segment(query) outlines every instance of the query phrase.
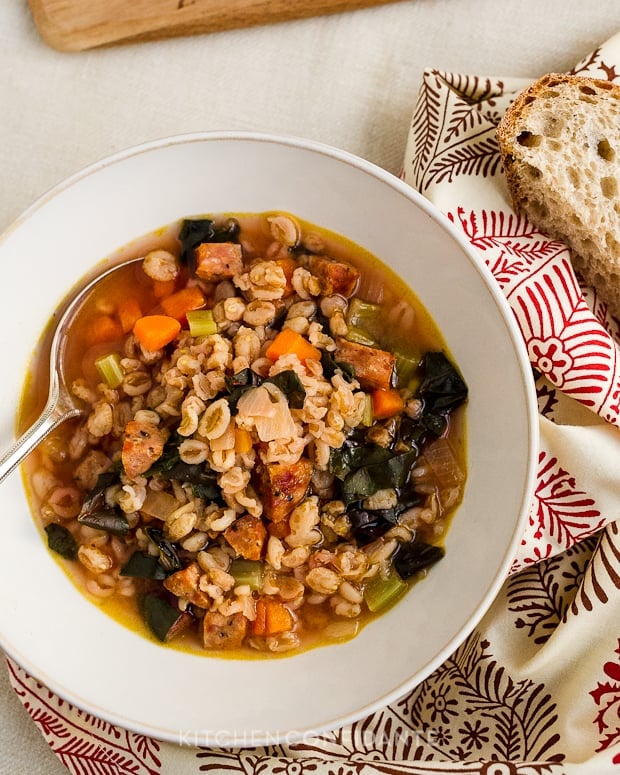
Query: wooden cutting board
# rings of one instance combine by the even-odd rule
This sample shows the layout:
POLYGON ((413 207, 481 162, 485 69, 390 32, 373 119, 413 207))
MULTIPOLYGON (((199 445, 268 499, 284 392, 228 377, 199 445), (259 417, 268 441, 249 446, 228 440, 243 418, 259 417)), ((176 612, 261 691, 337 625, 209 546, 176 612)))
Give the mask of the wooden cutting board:
POLYGON ((224 30, 362 8, 367 6, 385 4, 395 0, 29 0, 32 15, 42 37, 51 46, 62 51, 76 51, 132 40, 143 40, 224 30))

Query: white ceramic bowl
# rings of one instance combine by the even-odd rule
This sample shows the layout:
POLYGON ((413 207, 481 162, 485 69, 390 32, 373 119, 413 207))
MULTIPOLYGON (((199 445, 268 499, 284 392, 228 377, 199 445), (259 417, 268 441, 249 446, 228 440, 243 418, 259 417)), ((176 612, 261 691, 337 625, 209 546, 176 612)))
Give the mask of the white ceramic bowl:
POLYGON ((448 221, 410 187, 373 165, 341 151, 307 141, 246 133, 208 133, 167 139, 136 147, 95 164, 44 195, 0 239, 2 274, 3 377, 0 381, 0 448, 10 444, 22 383, 39 336, 64 295, 100 260, 133 239, 187 215, 227 211, 247 212, 282 209, 355 240, 391 266, 410 284, 437 322, 470 388, 468 412, 468 479, 465 496, 446 540, 447 555, 425 581, 348 643, 319 648, 289 658, 245 661, 201 657, 156 645, 115 622, 79 593, 48 552, 33 522, 20 477, 16 472, 0 486, 2 537, 0 544, 0 645, 24 668, 64 698, 106 720, 161 739, 219 746, 254 745, 292 739, 349 723, 393 701, 424 678, 454 650, 482 617, 502 583, 521 533, 532 486, 537 429, 534 394, 528 360, 510 310, 486 268, 448 221))

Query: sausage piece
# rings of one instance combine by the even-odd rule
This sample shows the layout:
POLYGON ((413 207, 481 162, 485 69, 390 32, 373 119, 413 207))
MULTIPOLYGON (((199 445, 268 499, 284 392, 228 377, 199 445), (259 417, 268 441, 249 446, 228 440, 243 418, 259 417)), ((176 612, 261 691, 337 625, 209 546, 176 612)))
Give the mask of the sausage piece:
POLYGON ((147 471, 155 461, 161 457, 168 435, 167 431, 150 422, 132 420, 125 426, 123 446, 121 456, 123 467, 128 477, 132 479, 147 471))
POLYGON ((212 601, 211 597, 207 594, 199 589, 199 582, 202 572, 195 561, 183 569, 175 572, 169 576, 164 580, 163 585, 167 590, 177 597, 185 598, 191 603, 202 608, 207 608, 211 605, 212 601))
POLYGON ((241 245, 231 242, 199 244, 195 251, 196 263, 196 275, 207 282, 217 282, 224 279, 232 278, 243 271, 242 250, 241 245))
POLYGON ((264 517, 275 523, 285 520, 295 507, 303 500, 309 485, 314 465, 307 458, 301 458, 296 463, 292 464, 271 463, 260 466, 255 486, 262 500, 264 517))
POLYGON ((99 475, 108 470, 111 464, 111 460, 102 450, 92 449, 76 468, 74 474, 74 478, 77 484, 87 491, 93 489, 97 483, 99 475))
POLYGON ((242 644, 248 629, 248 620, 241 612, 226 616, 218 612, 207 612, 203 619, 203 642, 206 649, 230 649, 239 648, 242 644))
POLYGON ((353 266, 347 263, 338 261, 325 256, 313 255, 309 261, 309 270, 319 279, 321 295, 326 296, 338 294, 348 298, 354 294, 359 280, 359 271, 353 266))
POLYGON ((233 549, 242 557, 249 560, 259 560, 262 556, 264 544, 267 536, 267 531, 261 519, 248 514, 236 519, 224 532, 224 537, 233 549))
POLYGON ((336 338, 336 350, 334 354, 336 361, 350 364, 354 368, 356 378, 364 390, 390 389, 395 362, 395 356, 388 352, 372 347, 351 342, 341 338, 336 338))

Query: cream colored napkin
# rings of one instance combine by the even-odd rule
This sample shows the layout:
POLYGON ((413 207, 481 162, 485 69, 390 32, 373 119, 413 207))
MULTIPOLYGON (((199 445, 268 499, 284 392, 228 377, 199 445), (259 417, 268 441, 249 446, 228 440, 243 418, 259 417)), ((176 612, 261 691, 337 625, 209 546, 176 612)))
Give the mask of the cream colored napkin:
MULTIPOLYGON (((8 668, 15 690, 52 749, 72 773, 274 773, 402 774, 467 773, 482 775, 548 775, 620 772, 620 525, 616 521, 620 515, 620 387, 619 326, 590 288, 580 287, 564 245, 546 238, 513 212, 506 192, 494 130, 509 101, 527 83, 513 80, 427 71, 424 75, 403 164, 402 178, 429 198, 460 227, 485 260, 513 308, 536 372, 541 432, 537 485, 525 534, 504 588, 479 626, 447 661, 419 686, 396 703, 351 726, 293 744, 235 751, 200 749, 190 737, 178 747, 128 732, 66 704, 11 661, 8 668)), ((620 81, 620 37, 613 38, 576 67, 575 72, 620 81)))

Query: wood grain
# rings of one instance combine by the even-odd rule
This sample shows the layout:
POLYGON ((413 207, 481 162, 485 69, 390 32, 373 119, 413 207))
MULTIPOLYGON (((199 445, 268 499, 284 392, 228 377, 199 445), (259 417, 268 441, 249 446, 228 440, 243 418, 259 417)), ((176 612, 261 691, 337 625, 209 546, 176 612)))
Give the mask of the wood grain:
POLYGON ((32 15, 42 38, 52 47, 61 51, 77 51, 122 42, 204 33, 357 9, 373 5, 387 4, 396 0, 29 0, 32 15))

